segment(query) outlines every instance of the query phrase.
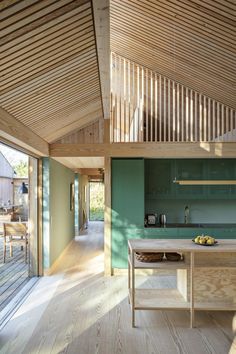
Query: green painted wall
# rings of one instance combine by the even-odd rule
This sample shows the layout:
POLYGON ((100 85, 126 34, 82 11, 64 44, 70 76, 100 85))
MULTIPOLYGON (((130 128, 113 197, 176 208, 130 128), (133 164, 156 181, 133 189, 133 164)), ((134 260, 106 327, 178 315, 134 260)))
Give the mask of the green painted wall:
POLYGON ((75 231, 77 235, 79 232, 79 175, 77 174, 75 174, 75 179, 74 184, 75 182, 75 210, 74 214, 75 218, 74 223, 75 221, 75 231))
POLYGON ((43 219, 43 261, 44 270, 50 267, 50 195, 50 165, 49 158, 43 158, 43 211, 42 215, 43 219))
POLYGON ((44 181, 43 190, 43 234, 44 256, 44 267, 47 268, 51 267, 52 265, 62 252, 74 236, 74 211, 70 209, 70 183, 74 183, 74 173, 70 170, 53 159, 45 158, 43 164, 43 183, 44 181))

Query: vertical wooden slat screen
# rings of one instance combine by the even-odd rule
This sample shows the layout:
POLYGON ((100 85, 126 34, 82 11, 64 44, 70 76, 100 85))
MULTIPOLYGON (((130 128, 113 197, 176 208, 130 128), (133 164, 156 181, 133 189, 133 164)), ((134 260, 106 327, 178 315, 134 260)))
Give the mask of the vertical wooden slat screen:
POLYGON ((155 112, 155 130, 154 139, 156 143, 157 141, 157 130, 158 116, 157 114, 158 110, 157 112, 158 107, 157 102, 158 104, 158 84, 157 75, 155 72, 155 91, 154 96, 155 112))
POLYGON ((213 99, 195 91, 159 74, 141 66, 114 53, 111 53, 111 82, 112 91, 111 94, 112 115, 111 120, 111 142, 165 142, 178 141, 182 142, 221 141, 236 141, 236 123, 235 110, 218 102, 213 99))
POLYGON ((159 141, 162 141, 162 126, 161 128, 162 120, 162 77, 160 74, 159 79, 159 141))
POLYGON ((177 140, 175 139, 176 127, 175 117, 176 113, 175 98, 175 83, 176 82, 172 81, 172 91, 173 95, 172 99, 173 115, 173 120, 172 124, 173 128, 172 141, 173 141, 177 140))
POLYGON ((166 141, 166 79, 164 76, 163 81, 163 125, 164 123, 163 130, 163 141, 166 141))

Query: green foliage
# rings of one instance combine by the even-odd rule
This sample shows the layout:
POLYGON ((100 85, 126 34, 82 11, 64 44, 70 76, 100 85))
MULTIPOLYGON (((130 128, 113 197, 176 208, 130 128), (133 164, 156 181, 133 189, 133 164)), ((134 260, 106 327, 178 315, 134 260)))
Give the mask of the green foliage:
POLYGON ((90 185, 90 215, 89 219, 92 221, 100 221, 104 220, 104 184, 99 182, 91 182, 90 185))
POLYGON ((17 177, 28 177, 28 163, 26 161, 22 161, 22 159, 20 162, 13 166, 13 168, 17 175, 17 177))

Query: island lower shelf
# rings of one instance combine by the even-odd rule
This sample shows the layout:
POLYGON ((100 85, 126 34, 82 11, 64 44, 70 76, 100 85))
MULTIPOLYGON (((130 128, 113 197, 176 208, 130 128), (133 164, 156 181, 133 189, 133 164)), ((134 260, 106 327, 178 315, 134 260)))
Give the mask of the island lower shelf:
MULTIPOLYGON (((175 310, 188 310, 192 307, 190 301, 186 301, 182 294, 176 289, 135 289, 135 310, 160 310, 164 309, 175 310)), ((236 302, 230 302, 214 301, 214 303, 208 301, 204 302, 194 302, 194 309, 197 310, 207 311, 211 310, 216 311, 236 311, 236 302)), ((131 300, 131 290, 129 293, 130 302, 131 300)))

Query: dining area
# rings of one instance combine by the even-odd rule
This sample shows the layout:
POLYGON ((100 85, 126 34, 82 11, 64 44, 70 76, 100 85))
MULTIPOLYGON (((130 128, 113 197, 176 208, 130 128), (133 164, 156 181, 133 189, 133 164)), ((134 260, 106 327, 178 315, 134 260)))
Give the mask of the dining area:
POLYGON ((10 221, 10 218, 0 216, 0 313, 15 296, 26 284, 29 278, 29 265, 30 261, 29 244, 28 222, 10 221))

